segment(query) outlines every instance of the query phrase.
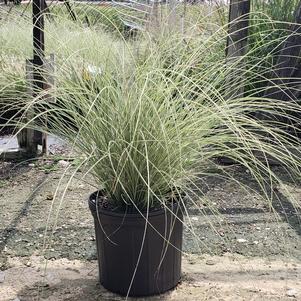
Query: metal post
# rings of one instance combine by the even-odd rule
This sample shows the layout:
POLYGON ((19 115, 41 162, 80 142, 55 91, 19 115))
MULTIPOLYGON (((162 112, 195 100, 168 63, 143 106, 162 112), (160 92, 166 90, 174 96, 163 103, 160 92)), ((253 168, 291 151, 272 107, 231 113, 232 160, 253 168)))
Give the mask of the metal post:
POLYGON ((37 91, 43 89, 43 83, 42 68, 45 54, 44 53, 45 49, 44 40, 44 18, 45 0, 33 0, 32 10, 33 24, 33 63, 34 71, 33 76, 34 96, 36 96, 37 91))
MULTIPOLYGON (((45 52, 44 39, 44 18, 45 0, 33 0, 32 5, 33 32, 33 60, 27 63, 27 68, 28 84, 29 90, 33 97, 37 97, 41 91, 44 87, 44 82, 43 69, 45 52), (30 68, 32 68, 32 72, 30 72, 30 68), (31 76, 32 82, 30 79, 31 76)), ((37 155, 38 151, 38 144, 41 144, 42 137, 42 133, 35 131, 31 129, 24 129, 25 135, 25 147, 27 155, 32 156, 37 155)), ((28 119, 31 120, 34 116, 34 110, 28 113, 28 119)), ((19 139, 19 146, 23 147, 19 139)))

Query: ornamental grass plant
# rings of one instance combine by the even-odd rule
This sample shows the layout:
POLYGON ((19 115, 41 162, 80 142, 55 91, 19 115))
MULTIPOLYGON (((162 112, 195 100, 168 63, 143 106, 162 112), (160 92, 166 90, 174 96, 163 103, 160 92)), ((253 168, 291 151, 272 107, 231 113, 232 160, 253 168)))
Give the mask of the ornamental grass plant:
MULTIPOLYGON (((191 37, 191 49, 187 52, 187 41, 176 35, 154 42, 145 38, 144 56, 122 55, 130 48, 124 43, 124 53, 122 50, 110 60, 110 65, 100 66, 101 72, 84 77, 75 62, 70 61, 61 68, 57 81, 61 84, 55 88, 57 103, 44 103, 41 97, 36 98, 27 105, 28 110, 35 110, 36 116, 30 125, 38 128, 47 116, 48 129, 43 129, 69 142, 83 155, 83 161, 88 173, 92 173, 100 188, 104 190, 115 208, 122 211, 127 206, 143 211, 163 205, 171 191, 177 190, 189 193, 201 177, 210 173, 210 166, 214 166, 218 157, 226 157, 246 167, 264 190, 266 178, 273 182, 280 181, 270 168, 269 164, 271 157, 292 173, 298 174, 300 166, 299 145, 297 138, 291 134, 300 120, 290 112, 300 112, 299 104, 293 102, 289 103, 251 96, 239 96, 228 92, 237 90, 237 85, 245 85, 248 78, 243 76, 239 79, 229 81, 229 77, 235 77, 242 73, 241 64, 236 60, 226 64, 223 58, 218 59, 216 50, 220 48, 220 40, 213 36, 204 39, 191 37), (254 117, 258 112, 275 118, 258 119, 254 117), (280 124, 284 118, 292 123, 280 124)), ((250 71, 254 66, 245 65, 244 70, 250 71)), ((102 54, 94 47, 95 57, 102 54)))
MULTIPOLYGON (((104 191, 113 209, 122 212, 127 208, 140 213, 166 206, 172 194, 187 195, 190 202, 200 209, 198 194, 203 193, 198 183, 210 174, 237 182, 235 178, 217 163, 221 156, 245 167, 257 182, 266 202, 271 205, 270 189, 281 184, 281 179, 270 166, 271 160, 281 165, 289 174, 293 181, 297 181, 300 173, 300 153, 299 140, 294 134, 300 121, 300 106, 298 102, 285 102, 258 96, 258 86, 253 85, 245 95, 234 93, 241 87, 247 87, 253 78, 261 82, 269 81, 267 70, 259 68, 269 55, 264 55, 255 62, 255 53, 267 45, 255 42, 244 57, 226 62, 224 49, 227 36, 225 27, 221 27, 210 35, 201 32, 189 34, 189 29, 185 34, 173 33, 169 35, 158 33, 155 38, 146 34, 137 41, 118 40, 113 48, 104 47, 103 39, 110 36, 76 24, 77 28, 70 37, 70 43, 66 43, 63 36, 54 31, 46 32, 55 41, 53 49, 58 55, 59 64, 55 74, 56 84, 46 93, 53 93, 57 102, 49 103, 41 95, 25 102, 19 92, 14 104, 35 112, 35 117, 28 122, 9 120, 8 124, 35 128, 57 136, 71 144, 78 153, 84 173, 93 175, 97 188, 104 191), (87 69, 92 65, 92 73, 87 69)), ((20 52, 21 47, 7 43, 7 48, 14 53, 20 52)), ((297 211, 299 205, 292 199, 297 211)))

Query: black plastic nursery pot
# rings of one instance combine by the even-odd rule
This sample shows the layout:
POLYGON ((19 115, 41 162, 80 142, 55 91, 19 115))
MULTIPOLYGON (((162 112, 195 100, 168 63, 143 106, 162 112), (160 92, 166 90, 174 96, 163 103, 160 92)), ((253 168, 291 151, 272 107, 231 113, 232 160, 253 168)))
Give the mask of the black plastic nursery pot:
POLYGON ((170 211, 165 209, 160 209, 149 212, 147 226, 146 225, 146 214, 142 215, 138 213, 116 213, 111 210, 104 209, 97 205, 101 192, 94 192, 89 199, 89 206, 94 218, 100 282, 105 288, 120 295, 139 296, 145 296, 159 294, 164 292, 173 288, 179 283, 181 276, 181 259, 183 228, 182 220, 183 216, 180 205, 176 203, 170 205, 170 211))

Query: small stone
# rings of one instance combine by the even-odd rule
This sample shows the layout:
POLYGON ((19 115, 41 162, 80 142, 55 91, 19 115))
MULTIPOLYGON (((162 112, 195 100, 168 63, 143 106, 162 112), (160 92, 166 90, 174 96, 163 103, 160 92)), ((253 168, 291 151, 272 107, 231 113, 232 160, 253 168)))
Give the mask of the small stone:
POLYGON ((29 260, 26 264, 27 267, 30 267, 32 264, 29 260))
POLYGON ((194 265, 192 264, 196 264, 197 261, 194 259, 189 259, 189 264, 194 265))
POLYGON ((256 227, 256 230, 260 231, 262 229, 260 227, 256 227))
POLYGON ((54 197, 52 193, 48 193, 46 196, 46 199, 49 200, 53 200, 54 197))
POLYGON ((237 242, 241 243, 245 243, 248 241, 246 239, 240 238, 236 240, 238 241, 237 242))
POLYGON ((63 160, 59 160, 58 163, 59 166, 62 167, 68 167, 70 163, 67 161, 63 160))
POLYGON ((200 220, 197 218, 199 217, 192 217, 191 220, 196 221, 200 220))
POLYGON ((39 237, 42 238, 43 236, 43 234, 39 234, 39 237))
POLYGON ((252 242, 256 245, 260 243, 258 241, 254 241, 252 242))
POLYGON ((28 167, 35 167, 35 164, 34 163, 30 163, 29 165, 28 163, 28 167))
POLYGON ((206 265, 215 265, 215 262, 212 260, 207 260, 206 263, 206 265))
POLYGON ((198 282, 193 282, 192 286, 195 287, 200 287, 204 286, 203 282, 197 281, 198 282))
POLYGON ((3 283, 5 279, 5 273, 0 271, 0 283, 3 283))
POLYGON ((286 295, 289 297, 296 297, 297 295, 297 290, 293 289, 289 289, 288 291, 287 289, 286 295))

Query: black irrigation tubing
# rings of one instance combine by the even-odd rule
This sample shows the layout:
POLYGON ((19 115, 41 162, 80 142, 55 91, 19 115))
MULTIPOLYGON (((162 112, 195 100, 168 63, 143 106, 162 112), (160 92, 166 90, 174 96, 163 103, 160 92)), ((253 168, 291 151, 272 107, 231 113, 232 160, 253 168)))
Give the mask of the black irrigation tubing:
POLYGON ((69 0, 65 0, 64 3, 67 8, 68 11, 73 21, 76 21, 77 19, 77 18, 70 4, 69 0))
POLYGON ((21 209, 18 213, 17 215, 5 229, 1 232, 0 239, 0 253, 2 253, 9 240, 13 238, 18 231, 16 227, 20 224, 23 217, 27 216, 28 213, 30 208, 31 207, 36 196, 39 192, 41 188, 46 181, 49 175, 45 174, 43 177, 37 184, 32 192, 24 203, 21 209))
POLYGON ((90 21, 87 14, 86 16, 85 14, 85 20, 87 24, 88 28, 89 27, 91 26, 90 21))

